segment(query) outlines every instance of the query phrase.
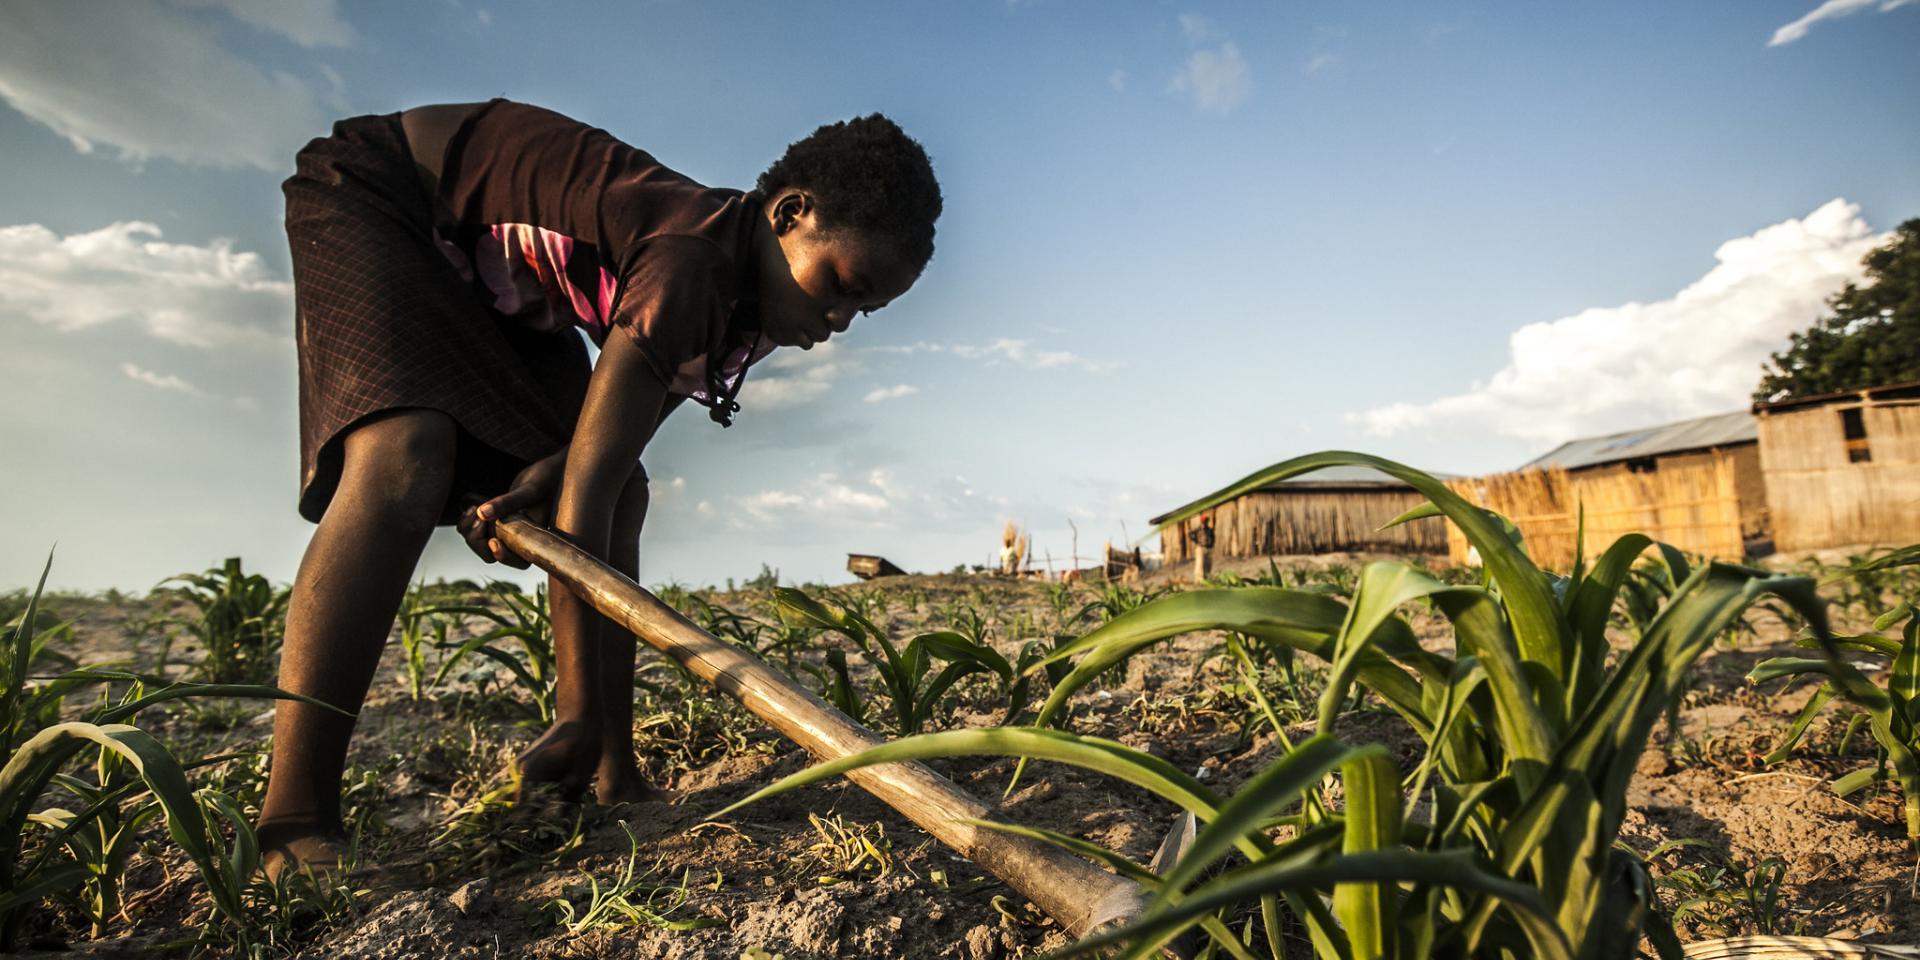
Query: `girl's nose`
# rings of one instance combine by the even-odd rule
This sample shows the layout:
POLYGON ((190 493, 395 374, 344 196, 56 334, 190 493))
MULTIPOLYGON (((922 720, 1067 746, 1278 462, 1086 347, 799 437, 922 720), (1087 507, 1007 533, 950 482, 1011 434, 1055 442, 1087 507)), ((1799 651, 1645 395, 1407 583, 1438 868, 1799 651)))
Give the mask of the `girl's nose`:
POLYGON ((854 307, 846 305, 841 305, 830 309, 825 316, 829 326, 834 333, 844 333, 849 328, 856 311, 854 307))

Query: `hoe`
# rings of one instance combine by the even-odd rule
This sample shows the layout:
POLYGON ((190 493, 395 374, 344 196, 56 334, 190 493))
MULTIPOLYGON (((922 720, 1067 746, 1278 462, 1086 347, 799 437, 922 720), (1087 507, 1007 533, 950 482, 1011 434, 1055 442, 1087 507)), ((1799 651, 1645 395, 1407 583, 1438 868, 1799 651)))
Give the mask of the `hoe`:
MULTIPOLYGON (((748 652, 710 635, 628 578, 557 535, 516 516, 499 521, 495 529, 503 543, 561 581, 614 622, 733 699, 821 761, 832 760, 880 745, 886 741, 748 652)), ((974 827, 964 821, 990 819, 990 808, 917 761, 858 768, 845 776, 945 845, 1009 885, 1077 937, 1135 919, 1145 903, 1139 885, 1035 840, 974 827)))

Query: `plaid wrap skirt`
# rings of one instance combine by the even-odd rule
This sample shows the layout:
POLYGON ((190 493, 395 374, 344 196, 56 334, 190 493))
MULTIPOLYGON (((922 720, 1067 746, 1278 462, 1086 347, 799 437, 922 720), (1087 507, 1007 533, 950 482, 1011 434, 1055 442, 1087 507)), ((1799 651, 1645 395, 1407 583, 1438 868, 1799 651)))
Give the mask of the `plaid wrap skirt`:
POLYGON ((591 371, 583 338, 573 329, 541 334, 495 312, 434 246, 432 202, 415 172, 398 113, 351 118, 335 123, 331 136, 313 140, 297 154, 296 173, 283 183, 295 292, 301 475, 298 511, 308 521, 319 522, 341 480, 343 436, 356 424, 387 409, 428 408, 446 413, 459 426, 453 490, 438 522, 451 525, 467 503, 502 492, 525 464, 552 453, 570 439, 591 371))

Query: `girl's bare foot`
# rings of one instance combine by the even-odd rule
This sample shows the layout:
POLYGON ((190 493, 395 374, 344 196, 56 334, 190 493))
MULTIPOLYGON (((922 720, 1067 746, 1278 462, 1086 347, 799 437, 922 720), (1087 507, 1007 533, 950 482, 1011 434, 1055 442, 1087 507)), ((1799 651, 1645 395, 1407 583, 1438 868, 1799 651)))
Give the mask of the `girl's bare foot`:
POLYGON ((516 803, 527 800, 532 789, 549 785, 557 787, 560 798, 568 802, 584 799, 601 751, 599 731, 580 721, 562 721, 555 724, 518 758, 520 785, 516 803))
POLYGON ((603 764, 595 774, 595 790, 597 802, 608 806, 654 802, 671 802, 678 797, 677 793, 653 785, 644 779, 632 763, 619 767, 610 767, 603 764))
POLYGON ((344 872, 349 854, 349 841, 340 833, 309 824, 279 824, 267 822, 255 828, 261 851, 261 868, 269 883, 279 883, 283 877, 290 878, 299 877, 323 885, 344 872))

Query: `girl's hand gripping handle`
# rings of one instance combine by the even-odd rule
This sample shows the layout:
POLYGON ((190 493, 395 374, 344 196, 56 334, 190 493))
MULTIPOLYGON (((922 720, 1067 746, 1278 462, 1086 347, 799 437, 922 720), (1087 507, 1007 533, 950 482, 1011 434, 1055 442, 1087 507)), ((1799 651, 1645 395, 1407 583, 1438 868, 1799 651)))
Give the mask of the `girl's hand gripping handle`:
POLYGON ((518 474, 505 493, 466 508, 455 526, 472 551, 487 563, 500 562, 519 569, 527 569, 531 563, 508 548, 494 536, 494 524, 499 518, 522 512, 532 521, 543 526, 548 524, 563 477, 567 448, 563 446, 559 451, 529 465, 518 474))

